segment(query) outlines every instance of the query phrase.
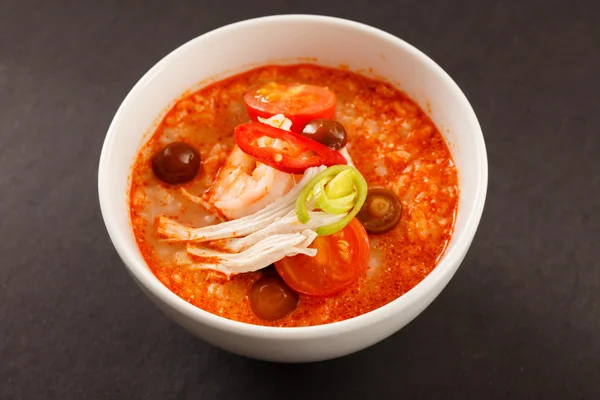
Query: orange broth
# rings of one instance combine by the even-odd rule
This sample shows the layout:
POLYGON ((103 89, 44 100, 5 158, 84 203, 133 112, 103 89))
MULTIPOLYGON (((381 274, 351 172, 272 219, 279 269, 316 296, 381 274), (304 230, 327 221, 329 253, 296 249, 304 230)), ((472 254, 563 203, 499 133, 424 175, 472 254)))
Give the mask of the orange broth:
POLYGON ((167 114, 150 139, 142 148, 133 167, 130 192, 130 218, 138 246, 149 267, 162 283, 184 300, 202 309, 229 319, 253 324, 275 326, 307 326, 329 323, 355 317, 387 304, 407 292, 431 272, 444 252, 452 234, 459 196, 457 172, 448 148, 441 134, 429 118, 410 98, 390 84, 370 79, 349 71, 304 64, 291 66, 264 66, 216 83, 181 98, 167 114), (185 243, 172 243, 161 239, 155 230, 155 218, 162 214, 196 227, 217 223, 216 218, 182 194, 181 187, 198 196, 209 187, 233 142, 233 127, 248 120, 242 96, 251 87, 271 81, 288 81, 324 86, 335 92, 338 100, 335 119, 343 124, 348 134, 348 150, 356 166, 371 187, 383 187, 393 190, 402 202, 402 216, 398 226, 386 233, 369 235, 371 253, 367 271, 352 286, 332 297, 320 298, 301 295, 297 308, 282 319, 270 322, 259 319, 251 310, 248 295, 250 288, 265 272, 244 273, 227 279, 209 271, 193 270, 175 263, 176 255, 185 252, 185 243), (195 146, 201 155, 202 165, 197 177, 185 185, 169 186, 159 181, 153 174, 150 160, 153 153, 175 139, 195 146))

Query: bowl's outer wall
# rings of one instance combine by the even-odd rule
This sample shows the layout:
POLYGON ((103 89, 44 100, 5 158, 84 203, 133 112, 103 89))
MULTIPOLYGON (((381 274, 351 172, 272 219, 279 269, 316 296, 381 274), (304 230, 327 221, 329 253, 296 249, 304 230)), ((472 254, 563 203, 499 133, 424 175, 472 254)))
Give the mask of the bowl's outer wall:
POLYGON ((111 124, 103 149, 99 171, 99 187, 101 208, 110 237, 133 277, 146 294, 167 314, 187 329, 208 342, 237 354, 274 361, 315 361, 339 356, 359 350, 383 339, 404 326, 430 304, 448 282, 464 257, 473 238, 481 215, 487 184, 487 163, 481 130, 471 106, 455 84, 439 67, 416 49, 392 36, 363 25, 333 18, 308 16, 280 16, 247 21, 210 32, 187 43, 163 59, 142 78, 126 98, 111 124), (307 57, 321 65, 337 67, 341 65, 394 83, 416 101, 431 117, 447 140, 459 172, 461 195, 454 236, 444 257, 430 276, 401 298, 358 322, 349 322, 346 326, 335 324, 318 334, 262 335, 259 329, 246 328, 243 324, 233 325, 200 310, 191 310, 191 306, 169 292, 149 271, 137 247, 129 222, 127 198, 130 169, 137 152, 174 100, 186 91, 256 66, 271 63, 288 63, 306 62, 307 57))
POLYGON ((336 335, 323 338, 317 337, 303 340, 300 346, 294 341, 283 339, 268 339, 257 337, 249 337, 231 332, 224 331, 207 325, 201 324, 188 316, 166 305, 134 277, 137 284, 150 299, 157 306, 167 315, 188 331, 215 346, 242 356, 268 361, 279 362, 309 362, 322 361, 347 355, 368 347, 388 337, 409 323, 425 309, 439 294, 451 278, 450 274, 444 286, 438 286, 427 294, 416 306, 399 315, 390 314, 385 323, 371 326, 366 325, 357 330, 341 332, 336 335))

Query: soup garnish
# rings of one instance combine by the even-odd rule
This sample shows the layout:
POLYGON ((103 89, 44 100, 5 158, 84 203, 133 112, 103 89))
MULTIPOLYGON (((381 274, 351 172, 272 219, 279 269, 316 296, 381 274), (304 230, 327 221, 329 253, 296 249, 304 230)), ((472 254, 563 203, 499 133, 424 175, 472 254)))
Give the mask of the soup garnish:
POLYGON ((171 184, 179 184, 191 181, 197 174, 200 164, 200 157, 197 151, 191 146, 185 143, 179 142, 173 142, 158 151, 152 158, 152 169, 157 178, 166 183, 171 184))
POLYGON ((250 303, 252 310, 258 317, 268 321, 274 321, 283 317, 295 309, 297 306, 299 298, 298 294, 288 287, 281 277, 275 274, 271 274, 262 278, 255 282, 251 289, 250 296, 250 303))
POLYGON ((302 132, 302 135, 336 150, 343 148, 347 142, 347 135, 343 125, 336 121, 324 119, 317 119, 308 123, 304 128, 302 132))
POLYGON ((384 233, 394 228, 399 221, 402 213, 402 206, 400 200, 393 191, 383 188, 375 188, 369 190, 363 207, 357 215, 357 217, 364 226, 367 232, 372 233, 384 233))
POLYGON ((276 326, 302 326, 322 324, 354 317, 390 302, 412 288, 434 268, 451 237, 458 200, 456 168, 441 134, 417 105, 391 85, 345 71, 309 65, 263 67, 229 78, 181 98, 165 117, 150 140, 143 146, 133 167, 130 196, 131 221, 138 245, 151 270, 167 287, 188 302, 217 315, 248 323, 276 326))
POLYGON ((300 133, 308 122, 318 118, 333 119, 337 100, 335 93, 325 87, 296 83, 284 83, 270 82, 248 92, 243 96, 250 118, 257 121, 259 117, 266 118, 279 114, 284 114, 292 121, 291 130, 300 133))
POLYGON ((309 181, 300 193, 296 201, 296 215, 300 223, 305 224, 309 222, 311 218, 310 209, 316 208, 332 215, 343 215, 340 219, 332 224, 319 226, 315 231, 322 236, 330 235, 344 228, 354 217, 358 213, 365 201, 367 190, 367 183, 355 167, 338 165, 325 169, 309 181))
MULTIPOLYGON (((342 155, 315 141, 294 133, 262 123, 252 122, 240 125, 235 128, 235 140, 237 145, 242 151, 256 160, 280 171, 292 174, 301 174, 308 168, 322 165, 329 166, 341 164, 346 164, 346 160, 342 155)), ((283 114, 279 114, 277 118, 283 118, 283 114)))
POLYGON ((275 263, 278 272, 288 285, 300 293, 313 296, 331 296, 341 291, 356 281, 365 271, 369 256, 369 243, 365 228, 354 218, 345 228, 333 234, 315 238, 312 245, 317 251, 314 257, 301 254, 291 257, 286 257, 275 263))

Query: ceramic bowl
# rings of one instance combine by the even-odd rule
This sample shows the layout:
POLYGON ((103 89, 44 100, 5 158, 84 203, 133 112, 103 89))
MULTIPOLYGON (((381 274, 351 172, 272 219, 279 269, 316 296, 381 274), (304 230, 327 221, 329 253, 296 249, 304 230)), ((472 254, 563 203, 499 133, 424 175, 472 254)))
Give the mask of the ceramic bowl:
POLYGON ((370 346, 393 334, 411 321, 435 299, 453 276, 466 254, 476 232, 483 210, 487 186, 487 160, 484 139, 476 115, 464 94, 446 72, 419 50, 402 40, 378 29, 351 21, 329 17, 305 15, 286 15, 260 18, 232 24, 201 35, 178 48, 161 60, 144 75, 128 94, 118 110, 109 128, 100 157, 98 184, 101 209, 110 238, 131 276, 152 301, 172 319, 203 340, 233 353, 259 359, 283 362, 305 362, 329 359, 349 354, 370 346), (146 264, 136 244, 128 215, 128 180, 136 154, 162 117, 184 92, 264 64, 289 64, 307 61, 334 68, 343 65, 351 70, 378 77, 396 85, 416 102, 427 112, 447 141, 459 173, 460 198, 454 234, 445 254, 431 273, 410 291, 387 305, 349 320, 312 327, 284 328, 258 326, 234 321, 209 313, 186 302, 173 293, 156 278, 146 264))

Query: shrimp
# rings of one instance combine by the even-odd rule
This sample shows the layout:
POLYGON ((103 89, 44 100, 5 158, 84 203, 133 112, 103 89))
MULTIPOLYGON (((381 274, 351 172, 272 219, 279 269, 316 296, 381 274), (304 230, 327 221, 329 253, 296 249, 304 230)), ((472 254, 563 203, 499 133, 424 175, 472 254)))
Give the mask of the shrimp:
POLYGON ((234 145, 225 163, 220 169, 214 183, 202 196, 205 201, 215 207, 226 217, 231 220, 253 214, 288 193, 294 185, 294 175, 284 173, 264 164, 258 162, 244 153, 238 146, 234 145))

